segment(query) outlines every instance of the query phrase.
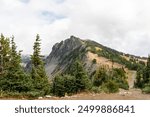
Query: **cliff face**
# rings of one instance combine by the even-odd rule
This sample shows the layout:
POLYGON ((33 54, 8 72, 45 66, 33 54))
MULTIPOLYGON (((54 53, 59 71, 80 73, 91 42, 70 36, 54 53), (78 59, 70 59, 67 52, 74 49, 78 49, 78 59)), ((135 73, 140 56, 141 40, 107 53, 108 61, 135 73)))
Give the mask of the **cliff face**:
POLYGON ((57 43, 53 46, 52 51, 48 57, 46 59, 46 71, 48 76, 50 77, 56 74, 57 73, 64 71, 69 64, 71 63, 74 58, 70 58, 72 53, 73 52, 77 49, 79 48, 83 48, 83 43, 81 39, 80 41, 80 39, 73 36, 69 37, 71 38, 64 40, 66 41, 62 41, 59 43, 57 43))
POLYGON ((66 72, 69 68, 74 62, 77 59, 81 60, 81 61, 83 64, 85 69, 88 73, 90 75, 98 68, 101 66, 104 66, 108 68, 108 69, 115 68, 122 68, 136 70, 136 68, 140 65, 141 61, 143 65, 146 60, 142 58, 120 52, 110 48, 104 46, 96 42, 89 40, 83 40, 73 36, 70 37, 70 38, 55 44, 52 49, 52 51, 48 57, 46 59, 46 67, 45 65, 47 76, 48 74, 49 78, 55 76, 56 74, 66 72))

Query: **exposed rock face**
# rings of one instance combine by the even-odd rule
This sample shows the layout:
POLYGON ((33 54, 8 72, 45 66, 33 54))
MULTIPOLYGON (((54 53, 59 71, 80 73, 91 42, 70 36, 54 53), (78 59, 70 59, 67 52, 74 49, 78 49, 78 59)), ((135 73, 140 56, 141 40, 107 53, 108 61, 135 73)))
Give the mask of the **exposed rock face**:
POLYGON ((55 44, 52 49, 52 51, 49 56, 45 59, 46 64, 45 66, 46 72, 49 78, 53 77, 54 76, 58 73, 62 73, 68 70, 77 58, 78 59, 82 62, 86 71, 88 72, 89 76, 93 74, 92 73, 96 72, 94 71, 101 66, 104 66, 108 68, 129 68, 128 64, 132 64, 132 60, 131 62, 128 58, 132 57, 133 58, 137 60, 137 63, 142 60, 144 60, 142 58, 131 55, 126 56, 124 53, 120 52, 110 48, 104 46, 96 42, 89 40, 82 40, 76 37, 72 36, 70 38, 55 44), (97 63, 93 63, 93 60, 97 61, 95 62, 97 63))
MULTIPOLYGON (((72 63, 76 60, 76 57, 81 60, 85 68, 85 69, 88 73, 90 75, 100 66, 105 65, 105 62, 103 62, 105 60, 98 60, 101 59, 98 55, 97 55, 88 51, 89 47, 91 49, 92 46, 96 47, 99 51, 99 49, 101 50, 105 48, 104 46, 93 41, 89 40, 82 40, 76 37, 72 36, 70 38, 64 41, 62 41, 59 43, 57 43, 53 46, 52 51, 48 57, 46 59, 46 72, 49 77, 55 76, 58 72, 59 73, 63 72, 69 68, 72 63), (97 60, 97 63, 95 64, 92 63, 92 60, 95 59, 97 60), (90 55, 89 57, 89 53, 91 53, 90 55), (99 61, 101 62, 98 62, 99 61)), ((106 58, 105 61, 110 61, 107 59, 106 58)), ((112 50, 110 51, 114 51, 116 52, 118 51, 112 50)), ((108 63, 111 64, 111 63, 112 62, 108 63)), ((108 47, 107 49, 109 49, 108 47)))
MULTIPOLYGON (((114 68, 119 68, 132 69, 132 70, 136 68, 132 67, 134 68, 131 67, 134 66, 136 67, 138 65, 136 63, 145 63, 146 59, 144 58, 139 57, 123 53, 110 48, 104 46, 96 42, 89 40, 83 40, 73 36, 70 37, 70 38, 55 44, 52 49, 52 51, 48 57, 45 59, 44 57, 43 59, 45 62, 46 63, 45 68, 47 75, 50 78, 54 77, 56 74, 61 73, 69 73, 70 71, 71 66, 76 60, 76 59, 81 61, 83 64, 86 71, 90 77, 91 77, 99 67, 104 66, 109 69, 114 68), (137 62, 133 64, 133 60, 137 62)), ((31 61, 28 61, 25 69, 27 71, 31 71, 31 61)))
POLYGON ((66 68, 67 64, 68 64, 71 62, 67 60, 68 58, 66 57, 69 57, 69 53, 70 54, 75 50, 78 48, 80 48, 83 44, 82 45, 82 40, 80 40, 80 39, 73 36, 70 37, 70 38, 64 41, 62 41, 59 43, 57 43, 53 46, 52 51, 48 57, 47 56, 46 63, 46 72, 49 77, 50 77, 59 72, 60 72, 66 68), (65 63, 65 59, 66 61, 68 63, 65 63))

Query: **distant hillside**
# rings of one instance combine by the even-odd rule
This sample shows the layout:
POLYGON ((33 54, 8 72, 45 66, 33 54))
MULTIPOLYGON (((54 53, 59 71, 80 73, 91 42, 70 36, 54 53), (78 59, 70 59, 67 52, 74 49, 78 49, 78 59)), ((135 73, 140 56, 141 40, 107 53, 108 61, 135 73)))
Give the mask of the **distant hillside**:
POLYGON ((22 55, 21 57, 22 61, 21 65, 25 68, 28 63, 29 63, 30 59, 30 55, 22 55))
POLYGON ((84 65, 85 68, 88 72, 90 76, 98 67, 103 66, 107 67, 111 69, 112 67, 115 68, 123 68, 133 70, 137 70, 137 68, 142 67, 146 64, 147 58, 143 58, 141 57, 123 53, 107 47, 100 44, 96 42, 89 40, 83 40, 79 38, 72 36, 70 38, 55 44, 52 49, 52 51, 48 57, 46 59, 46 70, 47 74, 49 77, 54 76, 58 73, 70 72, 69 71, 69 69, 76 59, 80 60, 84 65))

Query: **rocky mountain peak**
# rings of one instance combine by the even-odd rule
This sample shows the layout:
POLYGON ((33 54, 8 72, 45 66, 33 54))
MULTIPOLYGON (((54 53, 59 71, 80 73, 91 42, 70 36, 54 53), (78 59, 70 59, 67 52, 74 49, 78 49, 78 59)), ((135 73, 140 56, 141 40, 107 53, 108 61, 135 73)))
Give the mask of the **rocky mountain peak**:
POLYGON ((68 49, 69 51, 81 45, 81 40, 78 38, 74 36, 70 36, 70 38, 65 40, 66 41, 62 41, 59 43, 57 43, 53 46, 52 51, 64 49, 67 51, 68 49))
POLYGON ((81 40, 78 38, 74 36, 69 37, 71 38, 64 40, 66 41, 62 41, 59 43, 57 43, 53 46, 52 51, 49 56, 48 58, 49 62, 52 58, 56 57, 55 58, 57 57, 58 58, 56 59, 61 58, 67 54, 68 54, 75 49, 82 45, 82 40, 81 40))
POLYGON ((51 76, 49 75, 57 68, 58 64, 60 68, 60 64, 62 64, 62 63, 68 55, 74 51, 76 49, 82 46, 83 45, 82 40, 74 36, 69 36, 71 37, 67 39, 63 41, 62 41, 59 43, 57 43, 53 46, 52 51, 48 57, 47 56, 46 63, 46 72, 47 70, 49 74, 47 75, 51 76))

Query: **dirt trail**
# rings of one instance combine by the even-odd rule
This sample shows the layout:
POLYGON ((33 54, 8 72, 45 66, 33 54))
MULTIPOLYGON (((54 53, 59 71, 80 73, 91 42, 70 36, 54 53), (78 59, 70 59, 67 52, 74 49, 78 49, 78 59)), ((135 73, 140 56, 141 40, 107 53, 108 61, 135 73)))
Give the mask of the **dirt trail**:
POLYGON ((127 73, 128 75, 128 79, 129 89, 130 89, 134 88, 134 84, 136 77, 136 71, 132 71, 130 69, 127 73))

